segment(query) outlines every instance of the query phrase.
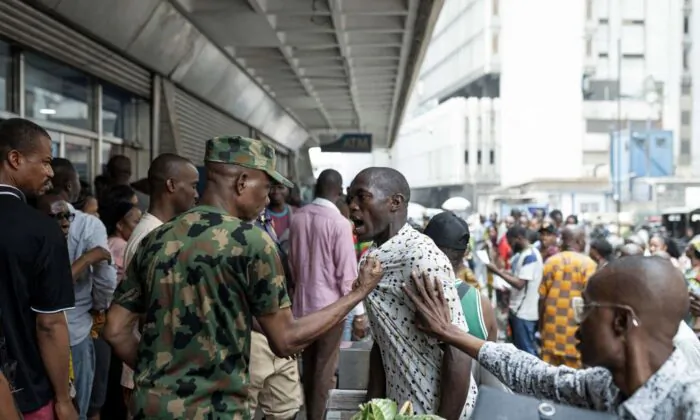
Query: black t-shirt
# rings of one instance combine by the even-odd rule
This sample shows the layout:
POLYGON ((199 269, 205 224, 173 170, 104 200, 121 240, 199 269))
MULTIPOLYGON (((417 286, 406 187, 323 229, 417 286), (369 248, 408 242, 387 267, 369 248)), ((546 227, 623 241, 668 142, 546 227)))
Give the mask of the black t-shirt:
POLYGON ((0 360, 4 372, 10 368, 8 379, 14 391, 13 395, 21 412, 27 413, 39 409, 48 403, 54 396, 53 388, 47 375, 38 344, 36 332, 37 313, 57 313, 74 307, 74 295, 71 270, 66 240, 55 221, 26 204, 24 196, 14 188, 0 185, 0 314, 5 344, 4 360, 0 360))

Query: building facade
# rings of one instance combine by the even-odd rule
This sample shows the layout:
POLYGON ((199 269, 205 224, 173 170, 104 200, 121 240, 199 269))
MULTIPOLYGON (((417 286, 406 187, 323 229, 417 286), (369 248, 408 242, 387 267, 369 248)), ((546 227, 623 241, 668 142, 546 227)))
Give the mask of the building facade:
POLYGON ((675 158, 681 173, 691 164, 688 130, 689 114, 682 111, 683 103, 687 101, 683 70, 685 65, 683 24, 684 20, 683 0, 654 1, 650 0, 585 0, 585 54, 582 78, 583 116, 585 123, 585 134, 583 162, 588 175, 594 175, 598 168, 607 164, 609 157, 610 132, 619 129, 647 130, 661 128, 669 130, 673 133, 675 158))
MULTIPOLYGON (((57 12, 76 17, 70 10, 71 2, 64 2, 68 10, 55 11, 16 0, 0 1, 0 120, 17 117, 30 119, 48 130, 53 142, 54 156, 67 158, 73 162, 82 180, 92 184, 94 177, 103 173, 104 166, 111 156, 122 154, 131 158, 134 179, 145 177, 151 161, 158 153, 171 152, 187 157, 197 164, 202 163, 205 139, 224 133, 243 135, 261 139, 274 146, 279 154, 278 170, 294 178, 294 152, 307 137, 298 139, 293 147, 267 135, 251 124, 239 120, 216 103, 201 99, 202 95, 176 75, 196 77, 195 70, 188 62, 179 63, 187 67, 187 72, 166 58, 168 50, 165 40, 148 38, 153 34, 144 30, 132 39, 132 47, 144 54, 159 41, 163 53, 158 64, 152 67, 113 46, 121 39, 101 40, 79 25, 57 17, 57 12)), ((145 17, 157 21, 164 15, 174 16, 175 11, 162 4, 153 14, 145 17)), ((112 16, 118 20, 124 16, 112 16)))
MULTIPOLYGON (((582 0, 574 2, 551 0, 446 0, 420 73, 418 88, 414 93, 412 110, 403 121, 411 125, 410 119, 453 97, 480 98, 499 98, 501 132, 499 180, 505 185, 514 185, 528 179, 539 179, 553 174, 565 178, 590 177, 608 177, 610 168, 610 133, 620 128, 637 130, 664 129, 672 131, 677 175, 689 174, 695 147, 690 127, 692 108, 690 77, 693 60, 690 52, 692 19, 690 0, 582 0), (541 164, 542 153, 555 154, 559 157, 541 164)), ((403 165, 392 151, 392 159, 396 168, 403 165)))

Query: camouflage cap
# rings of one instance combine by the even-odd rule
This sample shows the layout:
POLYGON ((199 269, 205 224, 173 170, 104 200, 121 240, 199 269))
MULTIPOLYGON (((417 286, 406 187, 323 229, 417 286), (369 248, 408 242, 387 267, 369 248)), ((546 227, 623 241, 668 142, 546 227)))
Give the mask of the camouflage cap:
POLYGON ((265 172, 275 181, 290 188, 294 187, 294 184, 281 175, 276 169, 276 159, 275 150, 270 146, 259 140, 238 136, 222 136, 210 139, 206 143, 205 162, 215 162, 238 165, 249 168, 261 170, 265 172))

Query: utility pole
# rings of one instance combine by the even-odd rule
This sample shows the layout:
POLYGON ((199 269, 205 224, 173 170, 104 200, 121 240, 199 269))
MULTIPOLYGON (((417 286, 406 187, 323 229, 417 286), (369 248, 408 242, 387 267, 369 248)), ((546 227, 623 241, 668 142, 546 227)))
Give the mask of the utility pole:
POLYGON ((621 166, 623 149, 622 138, 622 107, 621 84, 622 47, 622 22, 620 19, 620 26, 617 44, 617 140, 616 169, 616 205, 617 221, 618 235, 621 235, 621 221, 622 199, 622 181, 621 166))

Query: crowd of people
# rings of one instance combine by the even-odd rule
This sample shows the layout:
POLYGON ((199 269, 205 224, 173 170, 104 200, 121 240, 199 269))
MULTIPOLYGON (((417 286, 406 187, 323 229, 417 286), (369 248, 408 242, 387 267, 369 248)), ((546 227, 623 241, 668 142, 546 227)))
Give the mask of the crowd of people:
POLYGON ((292 420, 304 409, 307 420, 323 420, 329 391, 335 387, 340 349, 343 341, 372 339, 367 397, 411 401, 416 412, 436 414, 448 420, 469 419, 482 384, 635 419, 700 419, 700 343, 696 335, 700 313, 700 240, 691 240, 684 257, 673 252, 673 241, 660 235, 632 235, 619 247, 600 237, 592 240, 573 215, 564 222, 561 212, 528 216, 515 212, 501 221, 496 214, 472 227, 454 212, 439 213, 421 227, 408 222, 407 209, 412 193, 404 175, 391 168, 371 167, 360 172, 345 191, 342 176, 334 169, 323 171, 317 179, 313 201, 305 205, 291 197, 294 185, 275 169, 275 149, 261 141, 237 136, 216 137, 206 142, 203 171, 181 156, 163 153, 151 162, 145 188, 133 189, 130 159, 114 155, 92 185, 80 179, 71 161, 51 156, 51 139, 44 129, 25 119, 0 122, 0 351, 0 419, 250 419, 257 410, 267 419, 292 420))

